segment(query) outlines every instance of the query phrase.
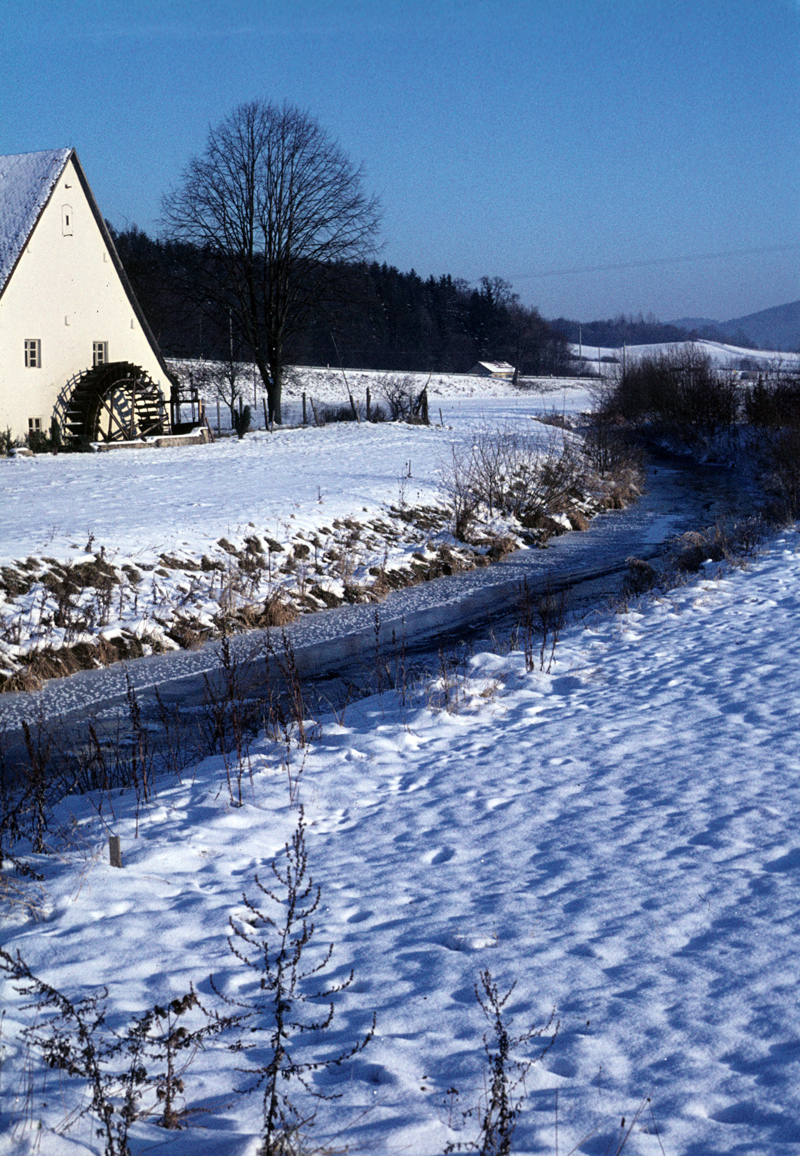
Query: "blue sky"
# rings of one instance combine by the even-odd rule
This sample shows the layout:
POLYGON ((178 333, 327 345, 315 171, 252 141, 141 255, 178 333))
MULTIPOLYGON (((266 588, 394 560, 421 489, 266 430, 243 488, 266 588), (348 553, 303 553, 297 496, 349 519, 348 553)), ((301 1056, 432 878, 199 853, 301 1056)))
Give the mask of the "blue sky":
POLYGON ((162 198, 192 154, 202 151, 209 125, 254 97, 296 104, 316 117, 352 158, 364 164, 368 188, 381 194, 384 210, 382 260, 422 275, 448 273, 474 282, 484 274, 506 278, 525 301, 549 317, 564 315, 583 320, 641 311, 667 319, 694 314, 723 320, 800 298, 800 0, 183 0, 0 0, 0 154, 75 145, 103 213, 119 228, 130 222, 156 233, 162 198))

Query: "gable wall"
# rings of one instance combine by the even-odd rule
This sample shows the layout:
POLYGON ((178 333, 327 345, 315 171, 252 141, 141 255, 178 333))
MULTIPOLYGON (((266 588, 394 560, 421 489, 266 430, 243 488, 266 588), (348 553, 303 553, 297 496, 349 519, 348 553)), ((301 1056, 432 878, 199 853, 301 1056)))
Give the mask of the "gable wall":
POLYGON ((55 402, 71 376, 92 366, 93 341, 108 341, 108 361, 130 361, 142 367, 169 398, 169 382, 126 293, 71 159, 61 175, 0 300, 0 429, 10 428, 16 438, 26 437, 29 417, 40 417, 43 430, 48 433, 55 402), (41 340, 41 368, 25 368, 24 340, 34 338, 41 340), (70 206, 71 235, 64 235, 62 215, 64 205, 70 206))

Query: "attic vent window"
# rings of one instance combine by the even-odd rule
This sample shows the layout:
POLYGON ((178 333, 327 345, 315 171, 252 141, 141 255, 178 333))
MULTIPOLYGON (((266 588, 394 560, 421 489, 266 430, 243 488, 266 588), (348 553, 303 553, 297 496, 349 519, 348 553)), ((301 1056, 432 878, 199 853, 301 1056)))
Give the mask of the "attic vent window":
POLYGON ((108 363, 108 343, 105 341, 95 341, 93 344, 93 366, 103 365, 108 363))
POLYGON ((73 236, 73 211, 71 206, 66 204, 62 206, 62 235, 67 236, 73 236))
POLYGON ((41 368, 41 343, 39 339, 25 339, 24 345, 25 365, 28 368, 41 368))

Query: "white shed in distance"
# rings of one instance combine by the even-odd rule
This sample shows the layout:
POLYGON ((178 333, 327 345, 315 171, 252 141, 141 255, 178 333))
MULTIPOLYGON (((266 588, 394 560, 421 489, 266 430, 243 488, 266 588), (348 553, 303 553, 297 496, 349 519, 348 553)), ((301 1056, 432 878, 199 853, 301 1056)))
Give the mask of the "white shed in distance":
POLYGON ((515 370, 511 364, 503 361, 496 362, 482 361, 473 366, 469 371, 470 375, 478 376, 502 378, 513 378, 515 370))

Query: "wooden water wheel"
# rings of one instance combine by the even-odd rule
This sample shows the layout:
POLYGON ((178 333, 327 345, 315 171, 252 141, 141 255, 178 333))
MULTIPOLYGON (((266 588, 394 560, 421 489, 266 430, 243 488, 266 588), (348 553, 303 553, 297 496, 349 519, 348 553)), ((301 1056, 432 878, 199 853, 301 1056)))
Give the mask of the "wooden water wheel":
POLYGON ((66 439, 114 442, 133 440, 169 433, 169 422, 163 396, 159 387, 140 366, 125 362, 112 362, 83 371, 71 383, 63 421, 63 433, 66 439))

